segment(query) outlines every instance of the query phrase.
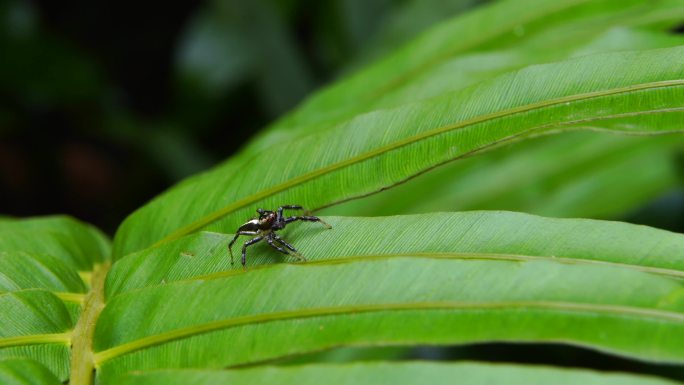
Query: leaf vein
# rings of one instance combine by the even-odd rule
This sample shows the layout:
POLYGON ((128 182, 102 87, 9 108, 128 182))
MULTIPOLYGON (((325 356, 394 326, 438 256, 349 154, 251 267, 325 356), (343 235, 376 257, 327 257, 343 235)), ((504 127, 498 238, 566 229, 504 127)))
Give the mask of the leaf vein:
POLYGON ((573 95, 543 101, 483 115, 453 124, 440 127, 412 136, 358 155, 350 158, 304 174, 236 201, 235 202, 173 232, 152 245, 154 247, 166 242, 196 231, 237 210, 264 198, 320 176, 378 156, 382 154, 427 138, 472 125, 504 117, 571 102, 650 89, 663 88, 684 85, 684 79, 669 80, 636 84, 628 86, 573 95))
POLYGON ((487 302, 467 302, 445 301, 443 302, 434 302, 375 304, 303 309, 270 313, 250 315, 220 320, 178 329, 142 338, 101 351, 94 354, 94 361, 96 369, 107 361, 122 355, 172 341, 192 337, 196 335, 225 329, 271 322, 318 317, 351 314, 394 311, 406 311, 419 310, 434 311, 496 309, 522 309, 531 308, 575 312, 586 312, 636 317, 651 318, 684 324, 684 314, 668 311, 617 305, 546 301, 509 301, 487 302))

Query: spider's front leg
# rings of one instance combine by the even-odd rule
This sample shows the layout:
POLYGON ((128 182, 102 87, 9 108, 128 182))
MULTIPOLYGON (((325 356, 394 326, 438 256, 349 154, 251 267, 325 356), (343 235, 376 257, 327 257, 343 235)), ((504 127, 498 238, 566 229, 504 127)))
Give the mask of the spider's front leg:
MULTIPOLYGON (((231 265, 235 264, 234 263, 232 249, 233 244, 234 244, 240 235, 255 235, 258 233, 255 231, 238 231, 235 235, 231 242, 229 243, 228 248, 231 258, 231 265)), ((244 261, 243 264, 244 266, 244 261)))
POLYGON ((318 217, 314 216, 306 215, 304 216, 294 216, 284 219, 284 223, 285 225, 298 220, 316 222, 318 222, 325 226, 326 228, 330 229, 333 227, 318 217))
POLYGON ((284 206, 280 206, 277 210, 277 216, 276 221, 279 223, 283 223, 284 217, 283 218, 283 213, 284 209, 293 210, 303 210, 307 211, 300 205, 282 205, 284 206))

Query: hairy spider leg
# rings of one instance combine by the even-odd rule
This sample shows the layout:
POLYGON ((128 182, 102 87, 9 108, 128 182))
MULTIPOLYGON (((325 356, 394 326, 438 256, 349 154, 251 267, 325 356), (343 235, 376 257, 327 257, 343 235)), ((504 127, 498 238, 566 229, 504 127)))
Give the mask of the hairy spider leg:
POLYGON ((255 235, 258 233, 255 231, 240 231, 235 234, 235 235, 231 242, 229 243, 228 248, 231 258, 231 264, 232 266, 234 262, 233 259, 232 247, 240 235, 255 235))
POLYGON ((326 228, 330 229, 333 227, 327 223, 319 218, 315 216, 293 216, 285 219, 283 223, 288 224, 290 223, 298 220, 315 222, 319 222, 325 226, 326 228))
POLYGON ((277 235, 277 234, 273 233, 273 238, 278 242, 292 251, 292 253, 298 260, 302 261, 306 261, 306 258, 297 251, 293 246, 277 235))
POLYGON ((246 251, 247 247, 256 243, 260 241, 265 237, 261 236, 258 236, 256 237, 251 239, 243 244, 242 253, 242 257, 241 261, 244 269, 245 267, 246 269, 246 251))

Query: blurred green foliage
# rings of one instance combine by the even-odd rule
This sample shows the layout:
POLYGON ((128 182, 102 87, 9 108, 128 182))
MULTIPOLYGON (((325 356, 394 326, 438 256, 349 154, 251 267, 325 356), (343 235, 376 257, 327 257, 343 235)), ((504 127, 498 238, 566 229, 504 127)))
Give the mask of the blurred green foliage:
POLYGON ((157 5, 120 2, 74 2, 67 4, 6 0, 0 3, 0 100, 0 201, 0 212, 20 216, 68 212, 112 232, 123 217, 168 186, 227 157, 266 124, 291 109, 310 92, 333 79, 386 53, 435 23, 479 3, 473 0, 335 0, 322 2, 302 0, 209 1, 168 5, 161 13, 157 5))

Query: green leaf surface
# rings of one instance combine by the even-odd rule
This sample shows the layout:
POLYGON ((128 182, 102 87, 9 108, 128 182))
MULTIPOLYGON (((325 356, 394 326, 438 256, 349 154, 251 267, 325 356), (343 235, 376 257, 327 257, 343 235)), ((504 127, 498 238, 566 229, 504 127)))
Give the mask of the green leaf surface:
POLYGON ((70 351, 68 341, 63 343, 32 345, 25 345, 0 349, 0 359, 30 359, 40 363, 62 382, 66 381, 69 377, 69 367, 70 351))
POLYGON ((0 348, 0 357, 25 357, 33 359, 45 365, 62 380, 68 377, 70 334, 70 330, 73 325, 69 312, 62 301, 51 293, 43 290, 25 290, 0 294, 0 348))
POLYGON ((108 239, 98 230, 92 226, 66 216, 53 216, 24 219, 0 219, 0 315, 0 357, 15 357, 30 358, 44 365, 61 381, 69 379, 72 332, 81 313, 81 306, 87 290, 89 270, 109 259, 110 247, 108 239))
MULTIPOLYGON (((619 264, 633 268, 678 277, 684 276, 680 271, 684 271, 684 236, 666 231, 623 223, 580 219, 559 220, 512 212, 463 212, 459 213, 439 213, 405 216, 367 218, 351 217, 325 217, 334 229, 328 230, 317 224, 302 223, 290 226, 283 232, 282 237, 293 243, 308 260, 315 261, 370 258, 402 254, 453 255, 457 258, 467 258, 471 254, 476 258, 486 258, 487 254, 500 255, 504 260, 521 256, 560 258, 569 263, 579 260, 586 260, 619 264)), ((115 264, 108 275, 104 292, 108 299, 125 292, 178 281, 233 274, 227 270, 243 270, 237 259, 235 266, 231 266, 227 246, 233 236, 229 234, 200 232, 166 244, 130 255, 115 264)), ((276 252, 264 244, 258 244, 248 249, 248 268, 294 260, 276 252)), ((243 238, 232 247, 238 259, 243 238)))
POLYGON ((67 331, 71 326, 70 319, 62 302, 56 297, 50 293, 42 290, 27 290, 0 294, 0 313, 7 315, 13 315, 3 320, 0 324, 0 346, 8 346, 7 338, 45 334, 60 333, 67 331))
POLYGON ((268 156, 252 158, 249 164, 253 170, 264 170, 262 175, 240 172, 239 159, 187 180, 136 212, 126 220, 115 237, 115 257, 202 229, 225 231, 236 228, 255 206, 276 207, 284 202, 300 203, 310 207, 318 207, 384 188, 432 167, 526 135, 574 127, 596 127, 629 133, 662 133, 680 129, 684 116, 684 47, 678 48, 588 56, 555 64, 534 66, 496 78, 457 92, 392 109, 376 111, 359 117, 319 135, 306 137, 289 145, 269 149, 268 156), (333 148, 321 143, 337 143, 333 148), (623 69, 618 74, 614 70, 617 66, 623 69), (276 169, 270 166, 275 163, 281 166, 276 169))
MULTIPOLYGON (((677 185, 680 179, 677 164, 678 154, 681 150, 682 137, 646 138, 617 137, 607 134, 578 132, 526 141, 450 164, 412 179, 394 188, 362 200, 353 200, 322 211, 326 215, 383 215, 451 210, 486 209, 524 211, 541 215, 573 217, 613 218, 621 216, 677 185)), ((459 56, 421 75, 418 79, 392 93, 389 98, 399 100, 460 88, 531 63, 567 56, 580 56, 599 52, 674 46, 684 44, 682 36, 620 27, 611 29, 578 48, 577 43, 585 41, 575 33, 559 31, 545 34, 508 50, 479 52, 459 56), (558 34, 566 38, 575 37, 576 41, 553 41, 558 34)), ((678 11, 669 14, 677 19, 678 11)), ((575 30, 581 29, 570 23, 575 30)), ((614 17, 608 24, 616 22, 614 17)))
POLYGON ((250 271, 220 271, 230 269, 225 246, 230 236, 211 233, 199 233, 122 259, 114 265, 106 281, 107 304, 96 327, 94 342, 96 368, 106 377, 131 370, 179 367, 222 367, 247 364, 344 345, 452 344, 485 341, 540 341, 572 343, 644 360, 684 363, 684 353, 678 341, 684 337, 684 236, 643 226, 588 220, 550 219, 515 213, 469 212, 374 218, 325 218, 334 226, 331 230, 305 223, 283 233, 311 262, 250 268, 253 263, 267 263, 282 258, 263 244, 249 249, 250 271))
POLYGON ((11 359, 0 360, 0 383, 4 385, 59 385, 61 383, 47 368, 35 361, 15 358, 11 359))
POLYGON ((73 268, 61 260, 51 256, 42 254, 31 254, 19 251, 0 252, 0 292, 13 291, 25 289, 38 288, 60 293, 84 293, 86 289, 83 281, 73 268))
POLYGON ((467 210, 501 210, 522 211, 539 215, 559 217, 613 218, 621 216, 670 189, 676 188, 681 180, 677 159, 684 146, 684 139, 680 134, 652 137, 617 136, 607 133, 583 132, 570 132, 560 135, 536 138, 455 162, 419 176, 393 188, 360 200, 353 200, 322 210, 321 215, 358 215, 367 216, 467 210))
POLYGON ((601 373, 584 370, 549 368, 551 367, 471 363, 447 364, 416 362, 406 363, 381 363, 334 365, 314 365, 287 368, 277 367, 266 367, 237 370, 214 371, 206 370, 163 370, 125 375, 105 384, 135 385, 178 384, 212 385, 217 384, 294 384, 301 385, 326 383, 335 385, 376 384, 390 384, 394 385, 411 384, 453 384, 455 379, 460 383, 476 385, 505 384, 544 385, 548 384, 621 385, 656 385, 675 384, 675 382, 653 377, 634 375, 601 373))
MULTIPOLYGON (((619 54, 531 68, 493 79, 496 74, 542 61, 563 59, 579 49, 585 52, 673 45, 678 39, 639 31, 639 39, 609 31, 616 26, 656 26, 663 29, 684 17, 684 6, 678 1, 657 1, 647 5, 639 1, 586 1, 568 0, 551 3, 537 0, 526 0, 526 4, 508 0, 484 7, 436 27, 386 59, 320 93, 251 144, 245 151, 216 169, 188 180, 128 218, 116 236, 115 257, 201 229, 232 231, 251 209, 248 205, 277 205, 288 199, 316 208, 383 188, 443 163, 535 131, 558 129, 582 123, 582 127, 624 130, 626 126, 641 132, 678 130, 681 116, 665 106, 650 110, 639 102, 626 102, 633 90, 637 100, 654 100, 645 82, 681 79, 680 65, 666 56, 650 58, 673 71, 670 76, 658 71, 638 54, 619 54), (473 82, 446 63, 451 59, 475 73, 473 82), (464 60, 458 56, 492 49, 500 50, 464 60), (429 90, 428 95, 433 97, 422 100, 411 87, 429 90), (399 168, 391 166, 393 159, 413 159, 399 168), (603 106, 625 106, 628 111, 611 111, 603 106), (657 117, 646 121, 638 114, 653 114, 657 117), (603 94, 602 103, 590 100, 603 94), (136 232, 138 226, 149 230, 136 232), (587 104, 600 108, 592 111, 587 104)), ((677 109, 678 96, 672 97, 677 109)))
POLYGON ((355 115, 405 102, 413 102, 430 95, 435 96, 442 92, 452 92, 505 72, 533 64, 561 60, 571 56, 610 51, 654 48, 681 45, 681 38, 660 32, 684 19, 684 5, 676 0, 653 2, 647 5, 642 2, 597 1, 589 2, 564 1, 540 5, 538 0, 522 2, 498 2, 439 25, 385 59, 311 97, 299 108, 251 142, 246 151, 266 148, 281 142, 284 133, 311 133, 329 128, 355 115), (653 27, 655 31, 638 31, 620 32, 627 27, 653 27), (535 9, 507 14, 512 6, 522 8, 527 6, 535 9), (479 23, 483 29, 472 28, 471 22, 479 23), (499 17, 508 18, 503 24, 499 17), (530 29, 531 18, 535 27, 530 29), (449 46, 447 52, 439 50, 449 46), (549 13, 556 16, 548 19, 549 13))
POLYGON ((106 260, 110 254, 110 247, 106 236, 94 227, 67 216, 54 216, 26 219, 8 219, 0 221, 0 231, 3 235, 0 239, 0 251, 7 252, 13 251, 31 253, 46 254, 57 258, 68 265, 81 271, 91 271, 93 264, 106 260))

